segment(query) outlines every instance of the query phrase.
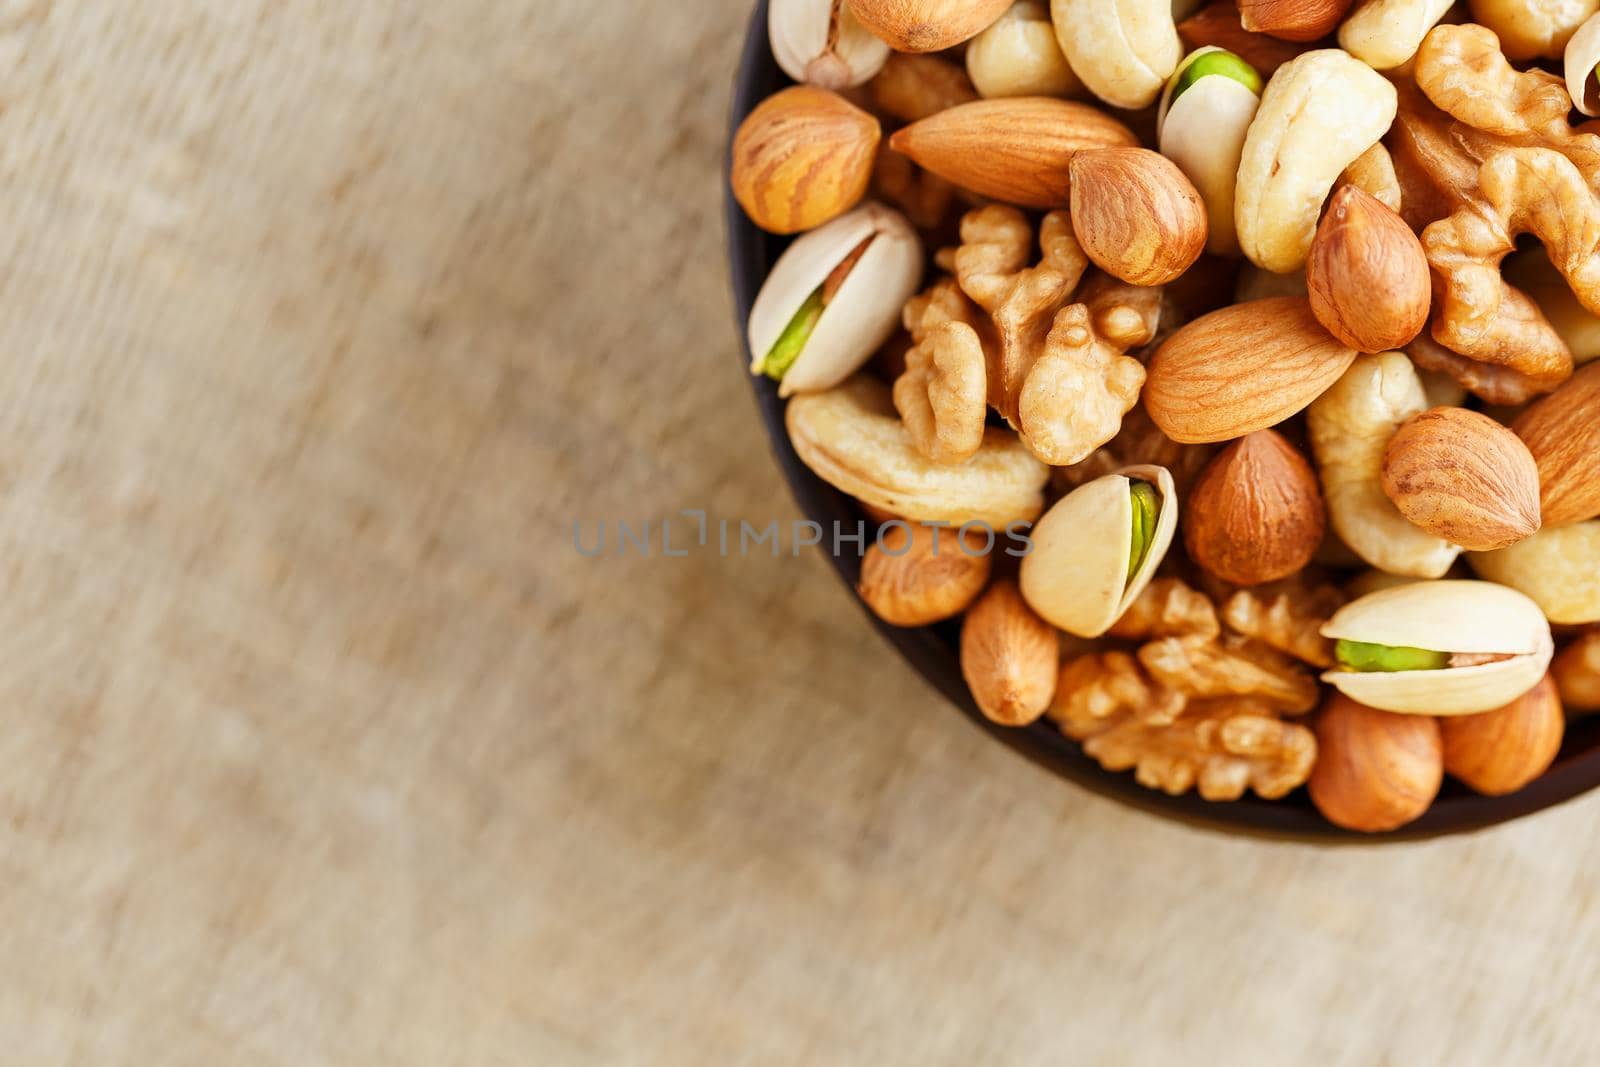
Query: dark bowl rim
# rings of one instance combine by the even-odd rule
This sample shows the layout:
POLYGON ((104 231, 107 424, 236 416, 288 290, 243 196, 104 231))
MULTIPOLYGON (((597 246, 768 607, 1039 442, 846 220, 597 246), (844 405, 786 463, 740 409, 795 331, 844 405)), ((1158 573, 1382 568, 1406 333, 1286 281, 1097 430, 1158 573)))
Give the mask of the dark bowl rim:
MULTIPOLYGON (((1424 816, 1400 829, 1380 834, 1355 833, 1331 825, 1312 807, 1302 788, 1281 801, 1265 801, 1251 795, 1230 803, 1210 803, 1191 793, 1175 797, 1138 785, 1130 772, 1108 773, 1083 754, 1077 746, 1043 721, 1022 729, 1003 727, 988 721, 971 701, 954 653, 955 624, 906 630, 882 622, 853 594, 861 563, 858 556, 827 552, 830 562, 873 627, 918 673, 979 728, 1024 757, 1087 790, 1145 812, 1211 832, 1324 845, 1371 845, 1420 840, 1482 830, 1553 807, 1600 785, 1600 746, 1593 719, 1578 731, 1584 743, 1578 744, 1570 728, 1558 759, 1544 775, 1517 793, 1501 797, 1480 796, 1447 779, 1444 791, 1424 816)), ((772 381, 751 375, 752 391, 775 459, 802 514, 815 522, 856 521, 860 515, 850 500, 805 468, 790 444, 784 426, 784 406, 772 381)), ((783 242, 755 228, 733 197, 724 165, 722 182, 727 245, 743 373, 750 359, 744 326, 756 293, 783 242)), ((729 109, 725 164, 739 123, 760 100, 787 82, 770 54, 765 31, 767 0, 757 0, 746 36, 729 109)))

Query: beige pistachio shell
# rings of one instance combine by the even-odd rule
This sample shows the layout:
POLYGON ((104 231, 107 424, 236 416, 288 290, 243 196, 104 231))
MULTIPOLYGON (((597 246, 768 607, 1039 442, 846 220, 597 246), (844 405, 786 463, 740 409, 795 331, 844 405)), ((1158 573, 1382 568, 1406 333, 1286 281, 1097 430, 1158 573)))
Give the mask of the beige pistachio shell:
POLYGON ((1596 104, 1594 69, 1600 62, 1600 13, 1587 19, 1568 41, 1564 51, 1564 68, 1566 84, 1574 106, 1583 113, 1590 116, 1600 114, 1596 104))
POLYGON ((924 265, 920 239, 903 215, 878 203, 868 203, 795 240, 775 264, 752 307, 748 331, 753 374, 804 302, 863 240, 872 240, 819 318, 807 343, 779 385, 780 396, 823 390, 838 384, 863 365, 897 328, 903 303, 915 293, 924 265))
POLYGON ((1499 708, 1523 695, 1543 678, 1555 650, 1549 626, 1537 603, 1512 588, 1483 581, 1439 580, 1415 582, 1371 593, 1341 608, 1321 629, 1323 637, 1452 653, 1508 654, 1513 658, 1475 666, 1399 672, 1358 672, 1335 669, 1324 673, 1322 679, 1361 704, 1393 712, 1432 715, 1474 714, 1499 708))
POLYGON ((875 37, 857 20, 847 0, 771 0, 768 17, 769 41, 778 65, 793 79, 834 90, 857 86, 872 78, 885 65, 891 50, 889 45, 875 37))
POLYGON ((1261 99, 1242 83, 1224 75, 1203 76, 1171 105, 1171 94, 1184 69, 1204 54, 1222 49, 1207 46, 1190 54, 1174 73, 1164 90, 1158 120, 1158 142, 1161 153, 1171 159, 1196 187, 1206 205, 1208 218, 1207 251, 1217 255, 1235 255, 1239 248, 1234 219, 1236 178, 1246 136, 1261 99))
POLYGON ((1060 629, 1079 637, 1090 638, 1105 634, 1148 585, 1173 541, 1178 522, 1178 501, 1172 477, 1164 467, 1134 466, 1085 484, 1056 503, 1031 529, 1032 547, 1019 569, 1022 593, 1034 611, 1060 629), (1162 502, 1150 548, 1142 567, 1129 579, 1127 572, 1132 544, 1132 515, 1131 482, 1138 479, 1156 485, 1162 502))
POLYGON ((866 504, 905 519, 953 523, 982 522, 999 531, 1011 523, 1032 520, 1042 511, 1044 486, 1050 469, 1033 457, 1014 433, 998 428, 987 428, 979 450, 959 466, 940 464, 921 455, 895 411, 887 385, 860 375, 830 390, 796 396, 786 408, 786 429, 799 458, 819 477, 866 504))
POLYGON ((1515 588, 1533 599, 1551 622, 1562 624, 1583 624, 1600 621, 1600 519, 1545 529, 1512 547, 1492 552, 1469 554, 1469 563, 1480 576, 1515 588))

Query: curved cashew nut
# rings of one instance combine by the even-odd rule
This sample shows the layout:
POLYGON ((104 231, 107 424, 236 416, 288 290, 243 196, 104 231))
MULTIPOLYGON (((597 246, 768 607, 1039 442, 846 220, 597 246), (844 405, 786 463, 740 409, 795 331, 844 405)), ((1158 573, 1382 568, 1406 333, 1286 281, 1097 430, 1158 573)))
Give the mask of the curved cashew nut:
POLYGON ((1171 0, 1051 0, 1051 14, 1059 44, 1073 71, 1098 98, 1115 107, 1137 110, 1154 102, 1183 55, 1173 18, 1171 0))
POLYGON ((1471 565, 1481 577, 1517 589, 1535 601, 1553 624, 1580 624, 1600 621, 1600 519, 1547 529, 1511 547, 1488 553, 1468 555, 1471 565))
POLYGON ((1376 70, 1387 70, 1402 65, 1414 56, 1423 39, 1451 7, 1454 0, 1365 0, 1339 29, 1338 40, 1342 48, 1376 70))
POLYGON ((1428 403, 1420 378, 1404 354, 1391 352, 1358 358, 1341 379, 1309 407, 1308 430, 1320 471, 1330 525, 1364 561, 1391 574, 1434 579, 1445 574, 1462 550, 1408 522, 1383 491, 1381 477, 1384 450, 1401 423, 1427 409, 1428 403))
POLYGON ((785 422, 791 442, 801 460, 819 477, 862 502, 912 521, 983 522, 998 530, 1013 522, 1030 520, 1040 513, 1049 469, 1032 455, 1015 435, 998 427, 985 430, 981 446, 966 463, 956 466, 939 465, 920 454, 894 410, 888 387, 860 375, 829 391, 797 396, 788 405, 785 422))
POLYGON ((1496 34, 1508 59, 1520 61, 1538 58, 1559 58, 1569 40, 1580 25, 1600 8, 1600 0, 1471 0, 1470 5, 1473 20, 1487 27, 1496 34))
POLYGON ((1375 70, 1337 48, 1308 52, 1281 66, 1265 87, 1258 110, 1246 136, 1236 187, 1235 220, 1240 246, 1252 263, 1283 274, 1303 266, 1313 238, 1321 207, 1339 174, 1386 133, 1396 114, 1397 96, 1394 86, 1375 70))

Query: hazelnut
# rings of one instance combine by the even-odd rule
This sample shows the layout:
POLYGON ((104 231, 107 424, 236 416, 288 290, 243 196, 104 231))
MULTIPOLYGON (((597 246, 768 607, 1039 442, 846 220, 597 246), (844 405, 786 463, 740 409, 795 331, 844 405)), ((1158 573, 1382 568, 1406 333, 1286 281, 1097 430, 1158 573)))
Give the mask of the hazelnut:
POLYGON ((1334 194, 1313 239, 1306 265, 1308 294, 1317 320, 1340 340, 1361 352, 1374 353, 1400 348, 1417 336, 1426 323, 1432 299, 1429 265, 1419 239, 1396 213, 1365 191, 1347 183, 1334 194))
POLYGON ((1445 771, 1483 795, 1498 796, 1518 791, 1549 768, 1561 746, 1566 721, 1555 680, 1548 674, 1537 686, 1507 706, 1479 714, 1440 719, 1445 771))
POLYGON ((1393 830, 1420 817, 1432 803, 1443 781, 1443 746, 1438 722, 1426 716, 1397 714, 1366 707, 1340 694, 1330 698, 1315 723, 1319 757, 1307 785, 1313 803, 1329 821, 1346 829, 1370 833, 1393 830))
POLYGON ((1069 162, 1072 227, 1085 253, 1102 271, 1135 285, 1163 285, 1182 275, 1204 251, 1208 233, 1207 208, 1198 191, 1177 165, 1163 155, 1143 148, 1121 146, 1078 151, 1069 162))
POLYGON ((1188 501, 1185 541, 1190 557, 1205 570, 1229 583, 1247 586, 1275 580, 1298 572, 1310 562, 1325 532, 1326 517, 1316 476, 1307 460, 1275 430, 1259 430, 1231 444, 1212 460, 1196 480, 1188 501))
POLYGON ((815 228, 853 208, 866 192, 881 133, 878 121, 834 92, 801 84, 784 90, 762 101, 739 125, 732 147, 731 187, 737 200, 757 226, 772 233, 789 234, 815 228))
POLYGON ((991 557, 975 539, 964 541, 955 529, 942 530, 919 523, 892 527, 864 553, 857 592, 879 618, 895 626, 913 627, 926 625, 954 616, 965 610, 986 586, 991 572, 991 557))
POLYGON ((1403 515, 1415 525, 1469 551, 1489 551, 1507 547, 1531 536, 1540 529, 1539 472, 1531 453, 1516 434, 1485 415, 1461 408, 1445 407, 1428 410, 1407 420, 1386 444, 1381 479, 1385 493, 1403 515))

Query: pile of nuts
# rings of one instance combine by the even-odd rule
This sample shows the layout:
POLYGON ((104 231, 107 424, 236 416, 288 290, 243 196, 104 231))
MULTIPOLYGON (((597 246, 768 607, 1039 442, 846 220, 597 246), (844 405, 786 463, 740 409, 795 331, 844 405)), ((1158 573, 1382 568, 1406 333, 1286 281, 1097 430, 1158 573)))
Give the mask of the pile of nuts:
POLYGON ((1572 113, 1600 114, 1600 0, 1417 0, 1259 0, 1052 0, 771 0, 773 56, 794 81, 746 116, 733 141, 731 189, 758 227, 797 236, 775 264, 749 316, 752 371, 777 380, 796 454, 882 525, 862 564, 859 594, 888 623, 918 627, 961 616, 960 665, 982 713, 1008 726, 1050 721, 1109 771, 1132 771, 1145 787, 1217 800, 1282 797, 1303 785, 1327 820, 1355 831, 1389 831, 1423 815, 1449 775, 1484 795, 1510 794, 1544 773, 1558 754, 1568 716, 1600 711, 1600 134, 1572 113))

